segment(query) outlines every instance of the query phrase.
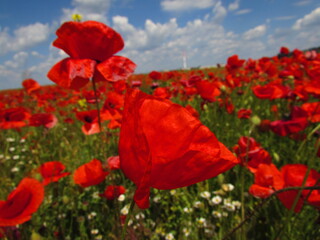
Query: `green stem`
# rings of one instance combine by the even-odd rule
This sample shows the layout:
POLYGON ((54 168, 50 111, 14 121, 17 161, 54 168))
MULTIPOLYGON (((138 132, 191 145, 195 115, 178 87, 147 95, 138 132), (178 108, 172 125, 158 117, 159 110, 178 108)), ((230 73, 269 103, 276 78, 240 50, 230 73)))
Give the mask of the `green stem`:
POLYGON ((125 223, 123 229, 121 237, 121 240, 124 240, 126 235, 128 223, 131 216, 132 215, 135 204, 134 199, 132 199, 130 206, 129 211, 126 217, 125 223))
POLYGON ((313 135, 314 133, 320 129, 320 124, 318 124, 307 136, 302 142, 299 147, 296 153, 296 156, 298 156, 301 151, 308 140, 310 140, 310 139, 313 135))
POLYGON ((226 240, 230 238, 238 229, 242 228, 242 226, 261 211, 263 206, 268 202, 270 201, 270 199, 278 194, 286 191, 297 190, 320 190, 320 186, 313 186, 311 187, 289 187, 273 192, 268 198, 264 199, 255 207, 253 211, 246 216, 244 220, 243 220, 235 227, 228 233, 222 238, 222 240, 226 240))
MULTIPOLYGON (((241 221, 244 221, 246 217, 245 216, 245 198, 244 194, 245 190, 244 184, 245 186, 245 170, 243 167, 241 170, 240 180, 241 182, 241 221)), ((246 153, 246 158, 244 164, 244 166, 246 166, 248 162, 249 154, 248 156, 249 150, 250 138, 252 134, 253 128, 254 130, 255 125, 252 125, 249 130, 248 135, 246 153)), ((241 230, 241 239, 244 240, 246 237, 246 230, 247 229, 243 228, 241 230)))

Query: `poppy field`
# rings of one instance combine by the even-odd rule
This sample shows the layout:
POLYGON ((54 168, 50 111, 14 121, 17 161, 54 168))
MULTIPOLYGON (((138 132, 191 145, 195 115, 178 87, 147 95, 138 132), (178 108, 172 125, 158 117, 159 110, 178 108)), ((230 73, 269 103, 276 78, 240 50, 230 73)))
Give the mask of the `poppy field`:
POLYGON ((54 64, 47 75, 54 85, 42 86, 33 78, 22 80, 22 89, 0 91, 0 239, 68 239, 72 240, 127 239, 171 240, 176 239, 234 239, 315 240, 320 239, 320 56, 316 51, 291 50, 282 46, 277 56, 257 59, 241 59, 236 54, 229 57, 223 66, 201 69, 180 70, 134 74, 136 64, 128 58, 118 55, 125 46, 121 35, 103 23, 92 21, 81 22, 72 21, 63 23, 57 31, 53 46, 64 51, 68 57, 54 64))

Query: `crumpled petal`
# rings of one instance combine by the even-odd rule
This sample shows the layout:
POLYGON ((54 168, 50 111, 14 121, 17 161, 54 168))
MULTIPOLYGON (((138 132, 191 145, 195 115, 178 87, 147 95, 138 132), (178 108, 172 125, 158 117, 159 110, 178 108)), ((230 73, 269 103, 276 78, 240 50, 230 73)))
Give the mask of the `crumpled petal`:
POLYGON ((74 89, 77 90, 86 85, 90 80, 93 76, 95 68, 96 62, 90 59, 77 59, 65 58, 54 65, 51 69, 47 74, 48 78, 60 86, 66 88, 74 89))
POLYGON ((134 71, 136 67, 136 64, 129 59, 121 56, 113 56, 108 59, 102 62, 97 65, 97 71, 100 72, 96 74, 95 79, 97 81, 106 81, 115 82, 123 80, 126 80, 134 71))

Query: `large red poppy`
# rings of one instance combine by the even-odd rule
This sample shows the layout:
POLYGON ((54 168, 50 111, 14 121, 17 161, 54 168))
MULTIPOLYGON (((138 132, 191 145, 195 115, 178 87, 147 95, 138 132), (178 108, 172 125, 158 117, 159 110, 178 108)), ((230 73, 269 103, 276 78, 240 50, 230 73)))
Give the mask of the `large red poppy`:
POLYGON ((102 23, 94 21, 76 22, 71 21, 69 22, 65 22, 56 32, 58 38, 53 43, 54 46, 63 50, 71 57, 66 58, 54 65, 48 73, 48 76, 52 81, 65 88, 78 89, 84 86, 93 78, 97 81, 106 80, 112 82, 125 79, 133 72, 136 66, 130 59, 119 56, 112 56, 124 48, 124 43, 120 34, 119 34, 111 28, 102 23))
POLYGON ((95 159, 94 159, 89 162, 77 168, 73 176, 74 182, 82 187, 87 187, 101 183, 109 173, 103 169, 102 164, 99 160, 95 159))
POLYGON ((16 189, 11 192, 6 200, 0 200, 0 226, 14 226, 18 224, 21 224, 31 219, 31 215, 36 212, 43 201, 44 197, 44 188, 42 184, 36 180, 31 178, 24 178, 19 184, 16 189))
POLYGON ((161 189, 173 189, 188 186, 213 177, 228 170, 239 163, 236 157, 221 143, 217 139, 214 134, 187 110, 181 106, 173 103, 168 100, 161 99, 144 93, 137 89, 130 89, 126 94, 122 125, 121 127, 119 145, 119 152, 121 168, 127 177, 135 183, 137 187, 134 198, 135 201, 140 208, 149 208, 149 203, 150 187, 161 189))
POLYGON ((63 172, 65 169, 65 167, 61 162, 57 161, 51 161, 49 162, 43 163, 39 168, 38 170, 43 178, 43 182, 42 182, 45 186, 52 182, 56 182, 60 179, 69 175, 70 175, 70 172, 63 172))

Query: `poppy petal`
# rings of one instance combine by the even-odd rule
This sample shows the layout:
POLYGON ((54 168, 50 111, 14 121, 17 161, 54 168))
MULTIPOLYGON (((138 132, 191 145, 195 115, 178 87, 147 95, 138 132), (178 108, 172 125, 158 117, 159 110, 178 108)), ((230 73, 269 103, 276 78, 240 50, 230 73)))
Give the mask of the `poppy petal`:
POLYGON ((77 90, 86 85, 90 80, 93 76, 95 68, 96 62, 90 59, 77 59, 65 58, 54 65, 51 69, 47 74, 48 78, 60 86, 66 88, 74 89, 77 90))
POLYGON ((71 21, 63 23, 56 33, 58 37, 53 43, 53 47, 54 46, 63 50, 69 55, 73 58, 82 59, 91 59, 97 61, 103 61, 107 59, 119 51, 124 47, 124 42, 120 34, 118 34, 115 30, 100 22, 92 21, 78 22, 71 21))
POLYGON ((144 208, 148 207, 149 188, 152 187, 159 189, 171 189, 183 187, 214 177, 239 163, 236 157, 222 144, 217 139, 214 134, 187 110, 183 107, 168 100, 161 99, 144 93, 136 89, 127 91, 120 135, 119 150, 121 168, 127 177, 133 181, 137 186, 136 194, 134 199, 140 208, 144 208))
POLYGON ((96 81, 100 81, 105 80, 112 82, 118 82, 116 81, 126 80, 134 71, 136 67, 136 64, 129 59, 121 56, 113 56, 108 59, 97 65, 97 71, 101 74, 97 74, 97 79, 95 78, 96 81))

